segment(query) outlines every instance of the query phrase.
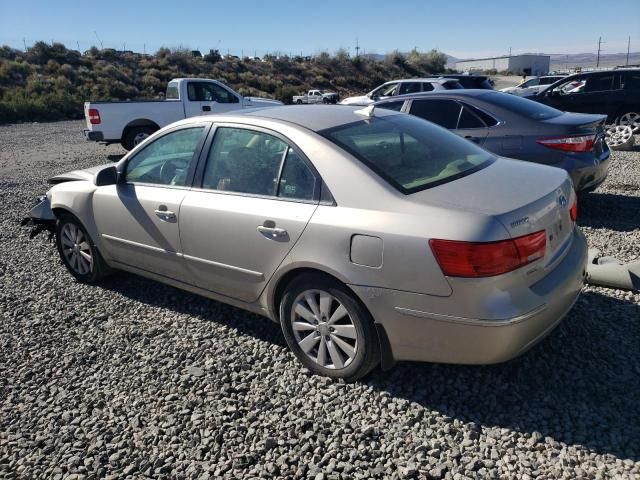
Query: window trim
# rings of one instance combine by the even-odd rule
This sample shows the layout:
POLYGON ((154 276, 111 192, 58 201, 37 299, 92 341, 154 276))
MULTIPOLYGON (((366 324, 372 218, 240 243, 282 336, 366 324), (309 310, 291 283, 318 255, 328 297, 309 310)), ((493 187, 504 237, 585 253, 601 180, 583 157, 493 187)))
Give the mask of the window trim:
POLYGON ((199 122, 197 123, 177 126, 169 129, 139 150, 132 151, 130 156, 128 156, 121 166, 122 170, 118 172, 119 177, 123 179, 117 183, 129 185, 149 186, 159 188, 188 189, 192 186, 197 165, 202 152, 203 147, 210 132, 211 122, 199 122), (130 161, 154 143, 164 137, 170 134, 182 130, 191 129, 193 128, 203 128, 202 135, 189 162, 189 166, 185 180, 185 184, 181 186, 177 185, 170 185, 145 182, 133 182, 127 180, 127 167, 130 161))
POLYGON ((263 127, 251 124, 231 122, 226 121, 212 124, 206 140, 201 150, 195 171, 191 189, 195 191, 248 197, 291 202, 297 203, 318 204, 328 204, 328 202, 321 202, 321 189, 326 188, 329 192, 330 197, 334 198, 326 184, 313 164, 300 148, 286 136, 276 131, 263 127), (288 145, 281 160, 277 181, 276 195, 264 195, 204 188, 203 186, 204 174, 208 160, 209 155, 215 140, 216 133, 219 128, 232 128, 249 130, 267 134, 276 137, 288 145), (292 148, 296 154, 300 157, 315 177, 314 198, 310 200, 304 199, 295 199, 278 196, 280 183, 288 148, 292 148))

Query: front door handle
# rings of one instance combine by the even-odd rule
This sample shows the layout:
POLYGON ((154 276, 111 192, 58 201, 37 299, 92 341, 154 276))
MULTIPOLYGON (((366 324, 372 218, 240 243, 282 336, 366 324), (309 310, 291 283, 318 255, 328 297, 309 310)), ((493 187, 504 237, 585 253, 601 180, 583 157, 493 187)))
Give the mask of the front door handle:
POLYGON ((261 225, 257 227, 257 231, 261 234, 268 239, 278 241, 288 241, 288 232, 282 228, 261 225))
POLYGON ((158 209, 154 210, 154 212, 161 220, 168 221, 174 221, 176 218, 176 214, 173 212, 166 209, 166 206, 161 205, 158 209))
POLYGON ((211 107, 209 106, 202 106, 202 111, 211 111, 211 107))

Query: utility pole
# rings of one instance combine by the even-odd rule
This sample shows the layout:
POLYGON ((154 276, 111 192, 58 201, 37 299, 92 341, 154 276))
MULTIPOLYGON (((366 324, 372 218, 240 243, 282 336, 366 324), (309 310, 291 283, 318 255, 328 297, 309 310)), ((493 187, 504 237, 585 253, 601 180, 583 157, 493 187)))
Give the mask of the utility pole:
POLYGON ((360 47, 359 48, 358 37, 356 40, 356 44, 355 48, 356 52, 356 57, 359 57, 359 53, 360 47))
POLYGON ((26 40, 23 36, 23 41, 24 49, 25 53, 27 51, 26 40))
POLYGON ((103 44, 103 43, 100 39, 96 31, 94 29, 94 34, 96 37, 99 43, 100 43, 101 49, 104 49, 103 44))
POLYGON ((598 46, 597 57, 597 61, 596 68, 599 68, 599 61, 601 49, 601 45, 602 41, 601 42, 601 37, 599 37, 598 46))
POLYGON ((510 46, 509 48, 509 57, 513 56, 512 55, 512 50, 510 46))
POLYGON ((146 54, 146 43, 143 43, 143 54, 147 55, 146 54))
POLYGON ((80 50, 80 48, 79 41, 77 41, 77 46, 79 52, 80 50))
POLYGON ((629 62, 630 43, 630 35, 628 38, 628 45, 627 49, 626 62, 625 66, 628 66, 629 62))

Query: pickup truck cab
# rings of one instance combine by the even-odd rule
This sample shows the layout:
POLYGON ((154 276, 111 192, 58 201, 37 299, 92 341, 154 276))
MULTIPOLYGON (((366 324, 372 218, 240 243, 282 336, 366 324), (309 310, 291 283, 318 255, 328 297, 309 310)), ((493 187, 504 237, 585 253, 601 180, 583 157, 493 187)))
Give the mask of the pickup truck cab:
POLYGON ((292 101, 296 104, 313 104, 322 103, 326 104, 333 103, 333 104, 337 103, 338 97, 337 93, 331 92, 322 92, 321 90, 313 89, 315 90, 310 90, 305 94, 297 96, 293 96, 292 101))
POLYGON ((86 127, 83 131, 87 140, 105 143, 121 143, 125 149, 130 150, 160 128, 179 120, 190 117, 218 113, 223 113, 238 109, 269 107, 283 104, 275 100, 252 97, 244 97, 223 83, 215 80, 198 78, 176 78, 168 83, 164 100, 123 101, 111 102, 104 101, 94 102, 85 102, 84 107, 86 127))

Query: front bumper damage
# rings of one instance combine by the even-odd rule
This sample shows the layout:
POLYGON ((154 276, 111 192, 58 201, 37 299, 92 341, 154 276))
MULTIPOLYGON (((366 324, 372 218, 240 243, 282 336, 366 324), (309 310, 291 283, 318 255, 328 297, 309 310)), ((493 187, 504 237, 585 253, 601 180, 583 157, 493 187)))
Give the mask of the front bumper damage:
POLYGON ((21 221, 21 226, 31 227, 30 240, 45 231, 49 232, 48 238, 51 242, 55 234, 55 229, 57 220, 51 208, 50 201, 47 196, 41 196, 37 201, 34 207, 29 211, 28 216, 21 221))

